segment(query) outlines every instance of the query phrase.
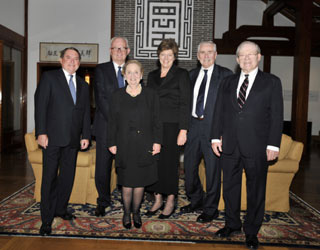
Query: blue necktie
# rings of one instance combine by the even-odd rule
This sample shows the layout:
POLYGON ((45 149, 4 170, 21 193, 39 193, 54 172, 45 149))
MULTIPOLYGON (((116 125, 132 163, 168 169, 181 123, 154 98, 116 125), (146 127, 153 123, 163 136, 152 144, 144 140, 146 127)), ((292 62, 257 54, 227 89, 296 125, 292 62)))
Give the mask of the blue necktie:
POLYGON ((207 79, 207 71, 209 70, 204 70, 204 76, 200 86, 197 99, 196 108, 196 113, 199 118, 201 118, 203 116, 204 112, 204 101, 205 91, 207 79))
POLYGON ((121 70, 121 66, 118 66, 118 71, 117 76, 119 88, 123 88, 125 86, 124 81, 121 70))
POLYGON ((73 80, 73 75, 70 75, 69 86, 70 91, 73 99, 74 104, 76 104, 76 92, 74 84, 72 78, 73 80))

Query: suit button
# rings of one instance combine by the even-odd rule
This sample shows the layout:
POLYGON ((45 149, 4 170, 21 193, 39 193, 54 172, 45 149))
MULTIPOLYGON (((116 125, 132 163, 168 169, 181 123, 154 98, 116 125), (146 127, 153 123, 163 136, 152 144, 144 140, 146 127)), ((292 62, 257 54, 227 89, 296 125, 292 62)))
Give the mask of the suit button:
POLYGON ((140 134, 140 131, 138 129, 137 133, 140 134))
POLYGON ((243 111, 239 111, 238 114, 241 114, 242 112, 243 111))

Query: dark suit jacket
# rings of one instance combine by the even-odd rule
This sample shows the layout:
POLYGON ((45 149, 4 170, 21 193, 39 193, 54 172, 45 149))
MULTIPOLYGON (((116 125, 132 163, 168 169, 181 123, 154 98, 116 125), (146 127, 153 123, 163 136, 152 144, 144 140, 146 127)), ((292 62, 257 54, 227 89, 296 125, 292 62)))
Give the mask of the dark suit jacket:
POLYGON ((76 104, 74 104, 68 84, 67 80, 62 69, 58 70, 48 71, 43 73, 39 84, 35 93, 35 130, 36 136, 43 134, 47 134, 50 144, 61 147, 66 146, 79 147, 80 143, 80 139, 90 139, 90 101, 88 84, 83 79, 76 75, 77 91, 76 89, 77 99, 76 104))
POLYGON ((160 78, 161 70, 159 69, 153 71, 149 73, 148 77, 147 86, 155 89, 159 96, 160 100, 160 120, 163 122, 175 123, 179 123, 179 129, 188 129, 190 116, 190 100, 191 94, 190 87, 191 89, 189 75, 187 70, 178 67, 173 65, 162 82, 160 78))
POLYGON ((265 153, 267 145, 275 146, 279 147, 280 145, 283 121, 283 103, 281 82, 279 78, 271 74, 263 72, 259 70, 256 77, 251 90, 242 110, 238 107, 236 91, 240 74, 235 74, 225 78, 219 91, 215 109, 214 120, 212 130, 212 139, 219 139, 222 135, 222 148, 224 154, 232 154, 238 142, 240 151, 244 156, 252 157, 258 153, 265 153))
POLYGON ((95 116, 93 126, 93 133, 96 137, 100 137, 102 141, 106 143, 107 139, 107 128, 108 114, 111 104, 111 97, 113 93, 118 87, 118 83, 114 67, 113 62, 109 62, 96 65, 94 80, 94 88, 96 107, 95 116))
POLYGON ((112 109, 109 114, 108 130, 110 133, 108 136, 107 143, 108 147, 116 145, 117 147, 117 153, 115 157, 117 166, 125 167, 127 165, 134 165, 143 166, 152 164, 155 158, 147 151, 152 151, 153 145, 155 143, 162 144, 162 125, 159 118, 159 98, 153 89, 144 86, 140 95, 136 97, 136 101, 133 107, 128 107, 129 103, 131 105, 127 100, 128 95, 125 88, 122 88, 115 91, 112 97, 112 109), (132 111, 132 108, 137 111, 134 113, 136 117, 133 122, 129 113, 128 115, 128 110, 132 111))
MULTIPOLYGON (((203 134, 207 137, 208 141, 211 139, 211 133, 213 117, 214 109, 217 96, 219 88, 223 79, 227 76, 231 75, 232 71, 224 67, 215 64, 214 69, 211 76, 209 89, 205 106, 204 113, 204 120, 201 122, 205 125, 201 127, 204 128, 203 134)), ((193 91, 198 76, 201 69, 200 67, 197 68, 190 71, 191 87, 193 91)), ((187 137, 192 136, 192 120, 191 118, 190 129, 187 137)), ((193 92, 192 90, 191 97, 191 108, 192 110, 193 98, 193 92)))

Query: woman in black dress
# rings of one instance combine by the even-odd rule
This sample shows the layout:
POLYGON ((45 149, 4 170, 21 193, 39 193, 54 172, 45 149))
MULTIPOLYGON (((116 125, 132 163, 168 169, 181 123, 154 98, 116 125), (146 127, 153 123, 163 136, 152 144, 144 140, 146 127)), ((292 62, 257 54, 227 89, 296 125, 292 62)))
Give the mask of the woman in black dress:
POLYGON ((180 150, 179 146, 183 146, 186 142, 187 138, 187 132, 190 116, 190 112, 191 89, 189 75, 187 70, 177 67, 174 63, 178 55, 178 47, 176 43, 173 39, 164 39, 160 44, 157 51, 161 67, 149 73, 147 85, 157 91, 160 101, 160 119, 163 125, 163 139, 162 147, 158 164, 158 182, 148 188, 148 190, 155 192, 155 202, 150 210, 146 214, 148 217, 154 215, 163 205, 163 195, 167 195, 167 200, 163 210, 159 217, 161 219, 169 218, 174 212, 175 208, 175 197, 178 193, 178 186, 179 176, 178 172, 179 164, 180 150))
POLYGON ((155 155, 160 152, 162 135, 162 127, 159 118, 159 99, 154 90, 140 86, 140 81, 143 75, 143 69, 141 63, 135 60, 130 60, 123 66, 123 74, 127 83, 126 88, 122 88, 115 91, 112 97, 112 104, 108 124, 108 144, 110 152, 115 154, 116 167, 118 179, 118 184, 122 186, 122 196, 124 208, 123 225, 127 229, 131 228, 131 206, 132 208, 134 226, 139 229, 142 224, 140 214, 140 207, 144 191, 144 187, 152 184, 156 182, 158 178, 156 160, 155 155))

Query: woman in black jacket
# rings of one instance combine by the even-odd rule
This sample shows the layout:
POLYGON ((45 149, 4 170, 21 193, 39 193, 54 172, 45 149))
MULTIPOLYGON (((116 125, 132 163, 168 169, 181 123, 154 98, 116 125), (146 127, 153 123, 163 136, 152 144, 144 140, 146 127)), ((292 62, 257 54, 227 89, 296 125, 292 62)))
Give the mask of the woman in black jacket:
POLYGON ((146 214, 148 217, 154 215, 159 209, 163 207, 163 195, 167 195, 167 200, 163 210, 159 217, 161 219, 169 218, 174 212, 175 208, 175 197, 178 193, 178 185, 179 175, 178 173, 180 150, 179 146, 183 146, 186 142, 187 138, 187 132, 190 115, 190 81, 188 71, 184 69, 177 67, 174 63, 178 55, 178 47, 176 43, 173 39, 164 39, 160 44, 157 51, 161 67, 149 73, 148 78, 147 86, 153 89, 158 93, 160 101, 160 117, 163 127, 163 132, 162 147, 158 164, 158 182, 147 188, 155 193, 155 202, 150 210, 146 214))

